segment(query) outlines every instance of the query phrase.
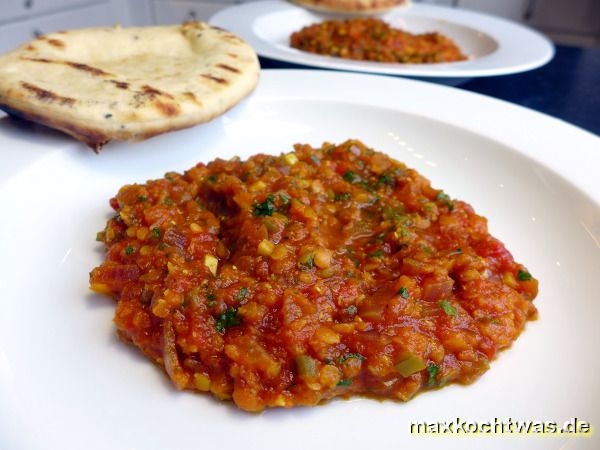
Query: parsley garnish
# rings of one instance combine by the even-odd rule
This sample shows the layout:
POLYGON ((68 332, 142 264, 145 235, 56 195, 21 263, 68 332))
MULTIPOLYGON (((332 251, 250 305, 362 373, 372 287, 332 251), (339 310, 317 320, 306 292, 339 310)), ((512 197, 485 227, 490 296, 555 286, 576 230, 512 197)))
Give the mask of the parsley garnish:
POLYGON ((358 312, 358 308, 354 305, 352 305, 346 308, 346 313, 350 315, 354 315, 358 312))
POLYGON ((235 300, 240 301, 244 299, 247 296, 248 292, 248 288, 246 287, 242 287, 240 290, 234 297, 235 300))
POLYGON ((352 383, 352 379, 348 378, 350 379, 344 379, 340 380, 337 384, 337 386, 344 387, 350 386, 352 383))
POLYGON ((379 186, 388 185, 393 187, 395 184, 395 180, 389 175, 384 174, 380 176, 380 177, 377 184, 379 186))
POLYGON ((132 255, 135 251, 134 247, 130 246, 128 246, 125 250, 125 254, 128 256, 132 255))
POLYGON ((216 322, 215 327, 218 332, 222 334, 224 333, 226 328, 238 326, 241 324, 241 318, 237 317, 237 310, 233 308, 229 308, 222 314, 218 318, 216 322))
POLYGON ((212 184, 215 184, 217 180, 217 176, 213 175, 211 175, 207 177, 208 182, 212 184))
POLYGON ((156 227, 152 229, 152 235, 157 238, 160 238, 161 236, 161 232, 160 228, 156 227))
POLYGON ((356 174, 352 171, 346 171, 343 176, 343 179, 348 182, 351 183, 355 180, 356 176, 356 174))
POLYGON ((398 293, 400 296, 406 299, 410 298, 409 297, 409 292, 407 288, 405 287, 401 287, 398 293))
POLYGON ((445 205, 446 205, 449 211, 453 211, 454 209, 454 205, 449 196, 442 191, 440 191, 437 196, 436 199, 440 201, 445 205))
POLYGON ((338 193, 340 194, 335 194, 334 198, 334 202, 335 201, 347 200, 351 198, 351 194, 349 193, 338 193))
POLYGON ((314 264, 314 255, 312 255, 307 258, 306 262, 305 262, 302 264, 308 268, 312 268, 314 264))
POLYGON ((519 281, 528 281, 532 279, 532 275, 528 272, 519 269, 517 277, 519 281))
POLYGON ((271 194, 267 196, 264 202, 260 203, 254 203, 254 209, 253 214, 256 216, 272 216, 272 215, 276 208, 274 203, 275 199, 274 195, 271 194))
POLYGON ((367 358, 365 357, 359 353, 350 353, 338 358, 337 362, 341 364, 342 363, 349 359, 354 358, 361 360, 359 361, 363 361, 367 358))
POLYGON ((439 370, 438 366, 433 363, 432 363, 427 367, 427 371, 429 375, 428 384, 428 386, 434 386, 436 383, 436 377, 438 373, 439 370))
POLYGON ((455 308, 453 307, 451 303, 446 300, 440 300, 439 305, 447 315, 452 316, 456 316, 457 312, 455 308))
POLYGON ((214 294, 210 293, 212 294, 208 294, 207 297, 208 300, 214 300, 216 298, 214 294))
POLYGON ((141 202, 145 202, 147 201, 147 197, 142 195, 138 196, 138 201, 141 202))
POLYGON ((169 205, 173 205, 174 202, 173 201, 170 197, 168 197, 164 199, 164 204, 169 205))
POLYGON ((384 251, 381 249, 379 249, 373 252, 368 254, 367 256, 370 257, 381 257, 384 255, 384 251))
POLYGON ((283 206, 286 206, 290 201, 289 197, 283 194, 279 194, 279 197, 281 201, 283 206))

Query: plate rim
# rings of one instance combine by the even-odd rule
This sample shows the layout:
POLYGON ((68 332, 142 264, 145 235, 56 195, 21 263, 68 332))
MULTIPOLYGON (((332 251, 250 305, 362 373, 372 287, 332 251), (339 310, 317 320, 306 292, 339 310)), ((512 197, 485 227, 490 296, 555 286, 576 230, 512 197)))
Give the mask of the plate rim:
MULTIPOLYGON (((353 72, 312 69, 262 69, 257 89, 242 102, 267 100, 305 99, 340 101, 346 92, 352 92, 351 102, 356 104, 382 107, 439 121, 499 142, 544 167, 549 169, 575 187, 596 204, 600 206, 600 187, 591 162, 596 161, 600 164, 600 137, 582 128, 544 113, 489 96, 453 87, 411 79, 353 72), (422 101, 424 96, 431 98, 443 98, 432 107, 431 103, 422 101), (294 82, 295 89, 291 91, 283 86, 294 82), (382 89, 386 91, 385 97, 374 93, 382 89), (454 104, 461 104, 461 108, 454 108, 454 104), (568 151, 562 150, 568 146, 568 151)), ((0 170, 0 187, 28 167, 42 161, 58 151, 77 151, 78 143, 65 137, 65 145, 54 145, 50 152, 39 152, 45 145, 43 136, 32 134, 30 140, 24 142, 22 135, 29 131, 11 130, 11 134, 3 133, 0 128, 0 155, 6 148, 19 147, 19 153, 0 170)))
POLYGON ((503 18, 475 11, 434 5, 412 4, 407 7, 399 7, 392 11, 400 11, 404 8, 427 17, 435 17, 477 30, 485 27, 485 33, 498 42, 498 49, 481 59, 454 63, 443 63, 427 65, 406 65, 398 64, 377 66, 378 63, 347 60, 302 52, 297 53, 284 51, 255 34, 252 28, 254 21, 266 14, 289 11, 304 11, 303 7, 281 0, 264 0, 230 6, 214 14, 208 23, 228 29, 244 38, 255 50, 259 56, 283 62, 306 66, 367 73, 434 78, 470 78, 513 74, 528 71, 543 66, 554 58, 555 50, 553 43, 543 34, 525 25, 503 18), (507 38, 510 33, 519 33, 525 39, 540 47, 538 56, 523 62, 500 65, 494 60, 511 57, 510 48, 506 48, 507 38), (238 21, 242 28, 231 28, 231 21, 243 16, 243 21, 238 21), (505 31, 499 34, 495 31, 489 32, 489 27, 494 29, 498 28, 505 31), (492 67, 486 67, 492 61, 492 67))

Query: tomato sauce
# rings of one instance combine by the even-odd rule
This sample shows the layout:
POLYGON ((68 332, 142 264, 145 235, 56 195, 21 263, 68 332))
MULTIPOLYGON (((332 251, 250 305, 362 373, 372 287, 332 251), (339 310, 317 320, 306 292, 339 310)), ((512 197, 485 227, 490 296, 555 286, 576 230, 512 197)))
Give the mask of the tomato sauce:
POLYGON ((380 19, 370 17, 366 18, 359 17, 345 20, 330 20, 308 26, 292 34, 290 38, 290 45, 297 49, 313 53, 355 60, 359 60, 392 63, 429 63, 452 62, 466 60, 465 56, 451 39, 437 32, 414 34, 392 27, 380 19))
POLYGON ((487 222, 466 203, 450 197, 412 169, 352 139, 340 145, 324 144, 320 149, 297 144, 293 152, 278 156, 256 155, 244 161, 237 158, 201 163, 182 174, 170 172, 162 179, 122 187, 110 203, 117 212, 98 237, 106 246, 106 260, 90 274, 91 289, 117 299, 115 321, 120 337, 140 348, 152 361, 163 367, 177 388, 209 392, 248 411, 315 404, 335 396, 364 395, 407 400, 420 391, 453 382, 470 383, 485 372, 498 351, 510 346, 536 312, 537 281, 487 230, 487 222))

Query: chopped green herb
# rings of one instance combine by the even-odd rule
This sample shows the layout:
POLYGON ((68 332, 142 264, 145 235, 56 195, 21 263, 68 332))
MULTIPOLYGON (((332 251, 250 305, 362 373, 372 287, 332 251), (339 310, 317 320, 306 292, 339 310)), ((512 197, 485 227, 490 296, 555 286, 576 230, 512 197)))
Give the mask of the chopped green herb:
POLYGON ((156 227, 155 227, 153 228, 152 229, 152 235, 157 238, 160 238, 161 236, 161 232, 160 228, 156 227))
POLYGON ((368 254, 367 256, 370 257, 380 257, 384 256, 384 251, 381 249, 379 249, 373 252, 368 254))
POLYGON ((125 254, 129 256, 130 255, 132 255, 135 251, 134 247, 130 246, 127 246, 125 250, 125 254))
POLYGON ((311 157, 310 157, 313 162, 318 166, 320 166, 320 162, 321 163, 319 158, 315 155, 311 155, 311 157))
POLYGON ((237 315, 237 310, 233 308, 228 308, 224 313, 219 316, 216 322, 215 327, 218 332, 222 334, 224 333, 226 328, 238 326, 241 324, 241 319, 237 315))
POLYGON ((457 248, 454 252, 454 254, 461 254, 463 253, 461 248, 457 248))
POLYGON ((453 211, 454 209, 454 205, 449 196, 442 191, 440 191, 437 196, 436 199, 440 201, 445 205, 448 207, 449 211, 453 211))
POLYGON ((207 301, 207 306, 213 308, 211 307, 215 307, 217 305, 217 301, 213 300, 208 302, 207 301))
POLYGON ((212 294, 208 294, 207 297, 208 300, 214 300, 216 298, 214 294, 210 293, 212 294))
POLYGON ((424 244, 420 244, 419 246, 420 250, 424 252, 425 253, 430 254, 432 253, 432 249, 428 246, 424 244))
POLYGON ((332 364, 332 360, 329 358, 325 358, 324 360, 325 364, 329 364, 328 365, 332 364))
POLYGON ((361 360, 359 361, 363 361, 367 358, 365 357, 359 353, 350 353, 338 358, 337 362, 341 364, 342 363, 349 359, 354 358, 361 360))
POLYGON ((401 287, 398 293, 400 296, 406 299, 410 298, 409 297, 409 292, 407 288, 405 287, 401 287))
POLYGON ((143 203, 147 201, 147 197, 142 195, 141 195, 139 196, 138 197, 138 201, 143 203))
POLYGON ((168 205, 172 205, 174 204, 173 200, 169 197, 167 197, 166 199, 165 197, 164 204, 168 205))
POLYGON ((351 198, 351 194, 349 193, 338 193, 340 194, 335 194, 334 198, 334 202, 335 201, 349 200, 351 198))
POLYGON ((305 266, 308 268, 312 268, 314 264, 314 260, 315 256, 314 255, 310 255, 303 264, 305 266))
POLYGON ((163 242, 162 242, 158 245, 158 249, 160 250, 164 250, 167 246, 168 245, 163 242))
POLYGON ((215 184, 217 181, 217 176, 213 175, 211 175, 207 177, 208 182, 212 184, 215 184))
POLYGON ((282 203, 282 205, 286 206, 290 201, 290 200, 287 196, 283 194, 279 194, 279 197, 282 203))
POLYGON ((256 216, 272 216, 272 215, 276 208, 274 203, 275 199, 274 195, 271 194, 267 196, 264 202, 260 203, 254 203, 254 209, 253 214, 256 216))
POLYGON ((436 198, 437 200, 445 202, 450 200, 450 197, 442 191, 440 192, 439 192, 436 198))
POLYGON ((489 322, 496 325, 500 325, 500 323, 497 319, 493 319, 489 322))
POLYGON ((357 314, 358 310, 358 308, 354 305, 352 305, 346 308, 346 310, 347 314, 352 315, 353 315, 357 314))
POLYGON ((234 297, 235 300, 240 301, 244 299, 247 296, 248 292, 248 288, 246 287, 242 287, 240 290, 234 297))
POLYGON ((352 171, 346 171, 343 176, 343 179, 348 182, 352 184, 356 177, 356 174, 352 171))
POLYGON ((381 175, 377 183, 378 186, 388 185, 393 187, 395 184, 395 180, 389 175, 384 174, 382 175, 381 175))
POLYGON ((528 281, 532 279, 532 275, 528 272, 519 269, 517 277, 519 281, 528 281))
POLYGON ((449 316, 456 316, 457 312, 455 308, 453 307, 451 303, 446 300, 440 300, 439 305, 445 313, 449 316))
POLYGON ((351 385, 352 383, 352 379, 350 378, 348 379, 344 379, 340 380, 337 384, 338 387, 346 387, 351 385))
POLYGON ((429 375, 428 382, 428 386, 434 386, 436 383, 436 377, 439 371, 439 370, 438 366, 433 363, 432 363, 427 366, 427 370, 429 375))

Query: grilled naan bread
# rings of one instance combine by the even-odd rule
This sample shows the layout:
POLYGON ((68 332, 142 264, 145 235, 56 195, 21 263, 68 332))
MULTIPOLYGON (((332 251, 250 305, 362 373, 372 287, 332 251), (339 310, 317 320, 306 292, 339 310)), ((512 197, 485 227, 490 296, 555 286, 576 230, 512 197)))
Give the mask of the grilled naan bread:
POLYGON ((97 151, 111 139, 138 141, 166 132, 190 127, 210 120, 234 106, 254 89, 258 81, 260 67, 255 52, 246 42, 229 32, 201 22, 190 22, 182 25, 133 28, 110 27, 75 30, 44 35, 0 57, 0 108, 10 114, 50 126, 69 134, 97 151))
POLYGON ((325 12, 360 14, 372 14, 384 12, 396 7, 409 4, 409 0, 291 0, 297 4, 315 10, 325 12))

